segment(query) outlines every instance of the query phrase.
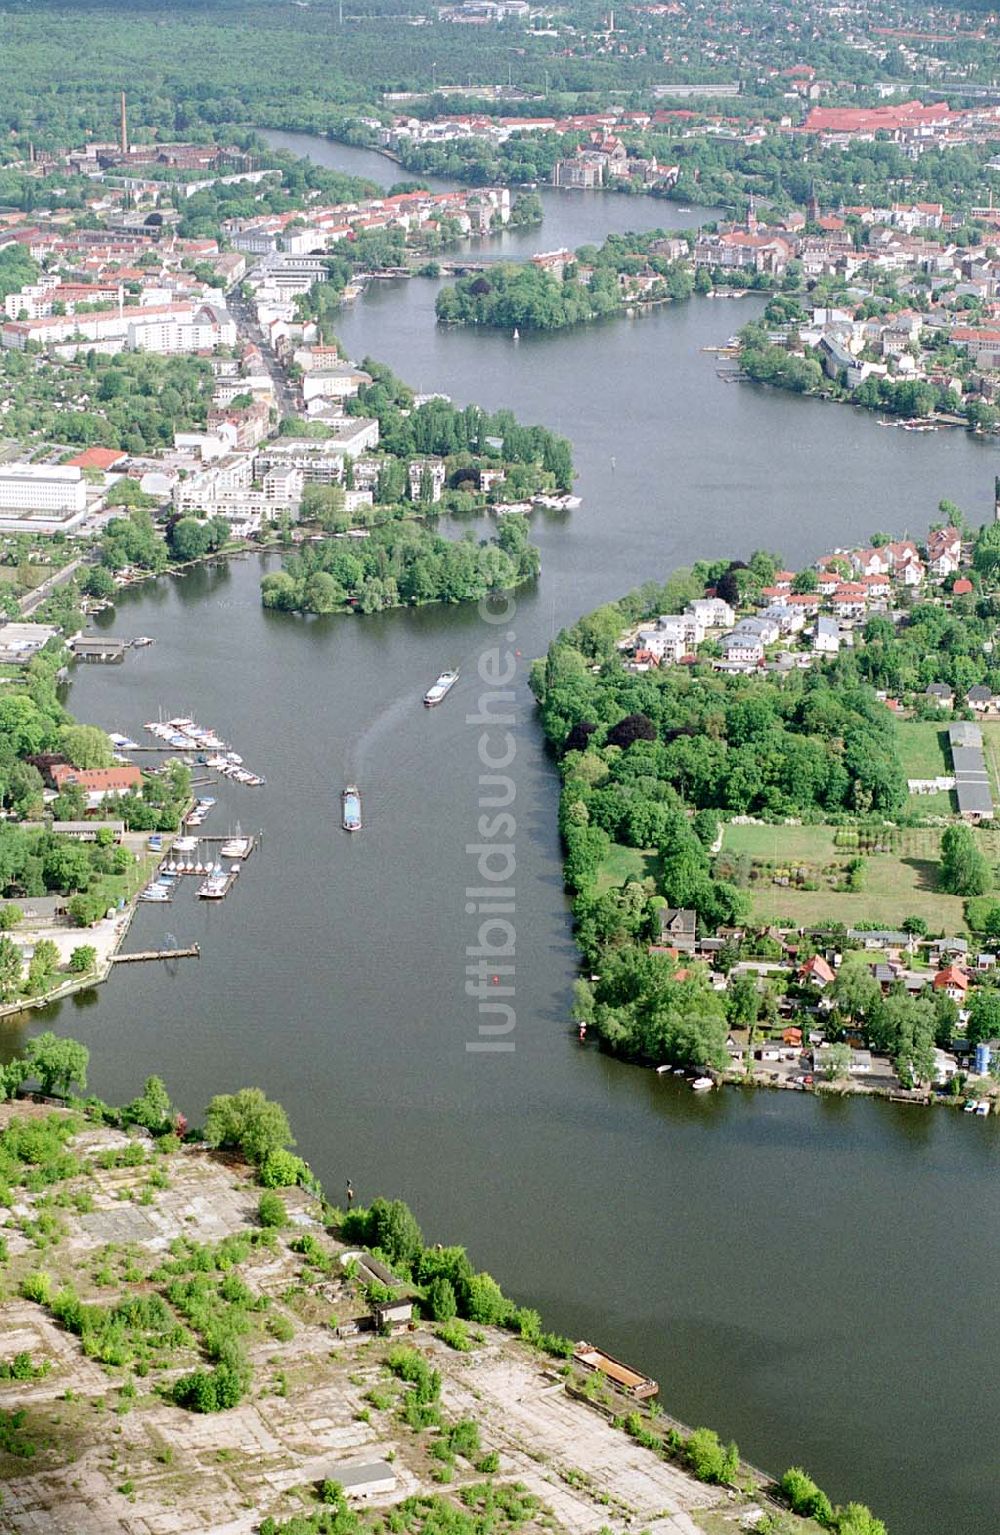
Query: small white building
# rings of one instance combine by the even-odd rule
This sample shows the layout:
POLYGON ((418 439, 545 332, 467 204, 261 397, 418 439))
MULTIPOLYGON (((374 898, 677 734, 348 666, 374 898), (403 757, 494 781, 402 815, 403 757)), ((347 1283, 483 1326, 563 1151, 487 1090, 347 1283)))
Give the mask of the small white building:
POLYGON ((817 620, 813 644, 816 651, 823 654, 837 655, 841 645, 839 625, 835 619, 821 615, 817 620))

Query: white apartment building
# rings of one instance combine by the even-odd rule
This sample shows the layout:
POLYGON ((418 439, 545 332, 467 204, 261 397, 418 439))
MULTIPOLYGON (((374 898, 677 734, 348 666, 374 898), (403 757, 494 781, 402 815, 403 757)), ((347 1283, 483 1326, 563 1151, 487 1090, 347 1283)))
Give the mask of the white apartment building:
POLYGON ((195 308, 190 302, 106 310, 78 316, 50 316, 25 321, 9 320, 4 323, 0 338, 4 347, 23 351, 32 342, 45 346, 63 345, 71 349, 96 345, 103 351, 147 350, 165 354, 211 350, 220 345, 234 345, 237 338, 236 324, 222 306, 204 304, 195 308))
POLYGON ((282 466, 291 466, 301 470, 305 484, 333 485, 341 483, 344 473, 344 455, 341 449, 325 440, 279 439, 263 444, 256 458, 256 474, 259 479, 272 469, 282 466))
POLYGON ((249 455, 232 455, 213 463, 177 482, 172 491, 172 503, 175 510, 182 513, 202 511, 210 514, 223 499, 232 495, 250 491, 253 480, 253 458, 249 455))

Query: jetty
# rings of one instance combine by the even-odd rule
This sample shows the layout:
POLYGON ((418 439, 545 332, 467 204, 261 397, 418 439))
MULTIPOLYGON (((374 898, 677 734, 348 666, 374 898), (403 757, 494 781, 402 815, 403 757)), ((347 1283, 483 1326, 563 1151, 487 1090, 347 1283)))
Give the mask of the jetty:
POLYGON ((111 961, 111 965, 142 963, 152 961, 161 961, 176 960, 188 958, 200 958, 200 945, 195 943, 187 947, 149 950, 113 955, 111 961))

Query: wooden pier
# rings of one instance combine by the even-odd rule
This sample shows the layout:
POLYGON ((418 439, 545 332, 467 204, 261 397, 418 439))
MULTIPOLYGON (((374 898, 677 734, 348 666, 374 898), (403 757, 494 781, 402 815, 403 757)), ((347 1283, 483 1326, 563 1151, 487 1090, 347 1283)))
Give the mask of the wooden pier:
POLYGON ((187 958, 200 958, 200 945, 196 943, 188 947, 182 948, 150 950, 114 955, 111 961, 112 965, 160 961, 175 960, 187 958))

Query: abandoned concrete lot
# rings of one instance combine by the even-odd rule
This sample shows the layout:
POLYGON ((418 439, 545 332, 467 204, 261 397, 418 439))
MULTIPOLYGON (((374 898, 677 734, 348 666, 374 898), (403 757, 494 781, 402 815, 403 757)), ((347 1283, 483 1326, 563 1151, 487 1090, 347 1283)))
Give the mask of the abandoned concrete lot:
MULTIPOLYGON (((0 1451, 3 1498, 0 1528, 19 1535, 249 1535, 267 1514, 281 1519, 314 1507, 316 1483, 346 1465, 389 1461, 395 1486, 370 1498, 374 1510, 419 1492, 452 1495, 483 1476, 460 1457, 445 1478, 431 1452, 434 1433, 406 1426, 398 1409, 404 1387, 384 1367, 391 1343, 368 1332, 338 1339, 333 1328, 365 1310, 356 1282, 338 1261, 344 1248, 325 1233, 316 1201, 299 1190, 284 1192, 290 1225, 238 1268, 263 1320, 246 1341, 254 1381, 239 1407, 201 1416, 166 1401, 161 1388, 201 1361, 190 1338, 144 1374, 85 1358, 79 1338, 61 1326, 44 1305, 20 1296, 24 1276, 45 1269, 54 1289, 71 1281, 82 1300, 108 1306, 126 1294, 151 1294, 162 1282, 155 1276, 178 1238, 209 1244, 258 1227, 258 1190, 246 1168, 197 1149, 159 1154, 140 1136, 141 1165, 107 1165, 138 1144, 120 1132, 85 1124, 66 1144, 83 1169, 61 1185, 66 1200, 53 1209, 50 1188, 33 1194, 19 1187, 0 1218, 10 1257, 0 1269, 0 1362, 24 1352, 49 1372, 31 1381, 0 1381, 0 1411, 26 1410, 19 1437, 34 1446, 30 1455, 0 1451), (290 1244, 305 1231, 313 1234, 330 1258, 326 1270, 309 1269, 290 1244), (40 1240, 40 1210, 51 1216, 40 1240)), ((694 1477, 634 1442, 600 1410, 567 1394, 567 1368, 492 1328, 473 1329, 468 1354, 446 1347, 429 1324, 412 1329, 403 1341, 425 1353, 443 1378, 440 1405, 447 1420, 475 1419, 483 1452, 498 1452, 497 1484, 519 1482, 541 1501, 533 1524, 578 1535, 633 1530, 668 1535, 741 1527, 754 1505, 694 1477)), ((0 1107, 0 1130, 22 1108, 0 1107)))

